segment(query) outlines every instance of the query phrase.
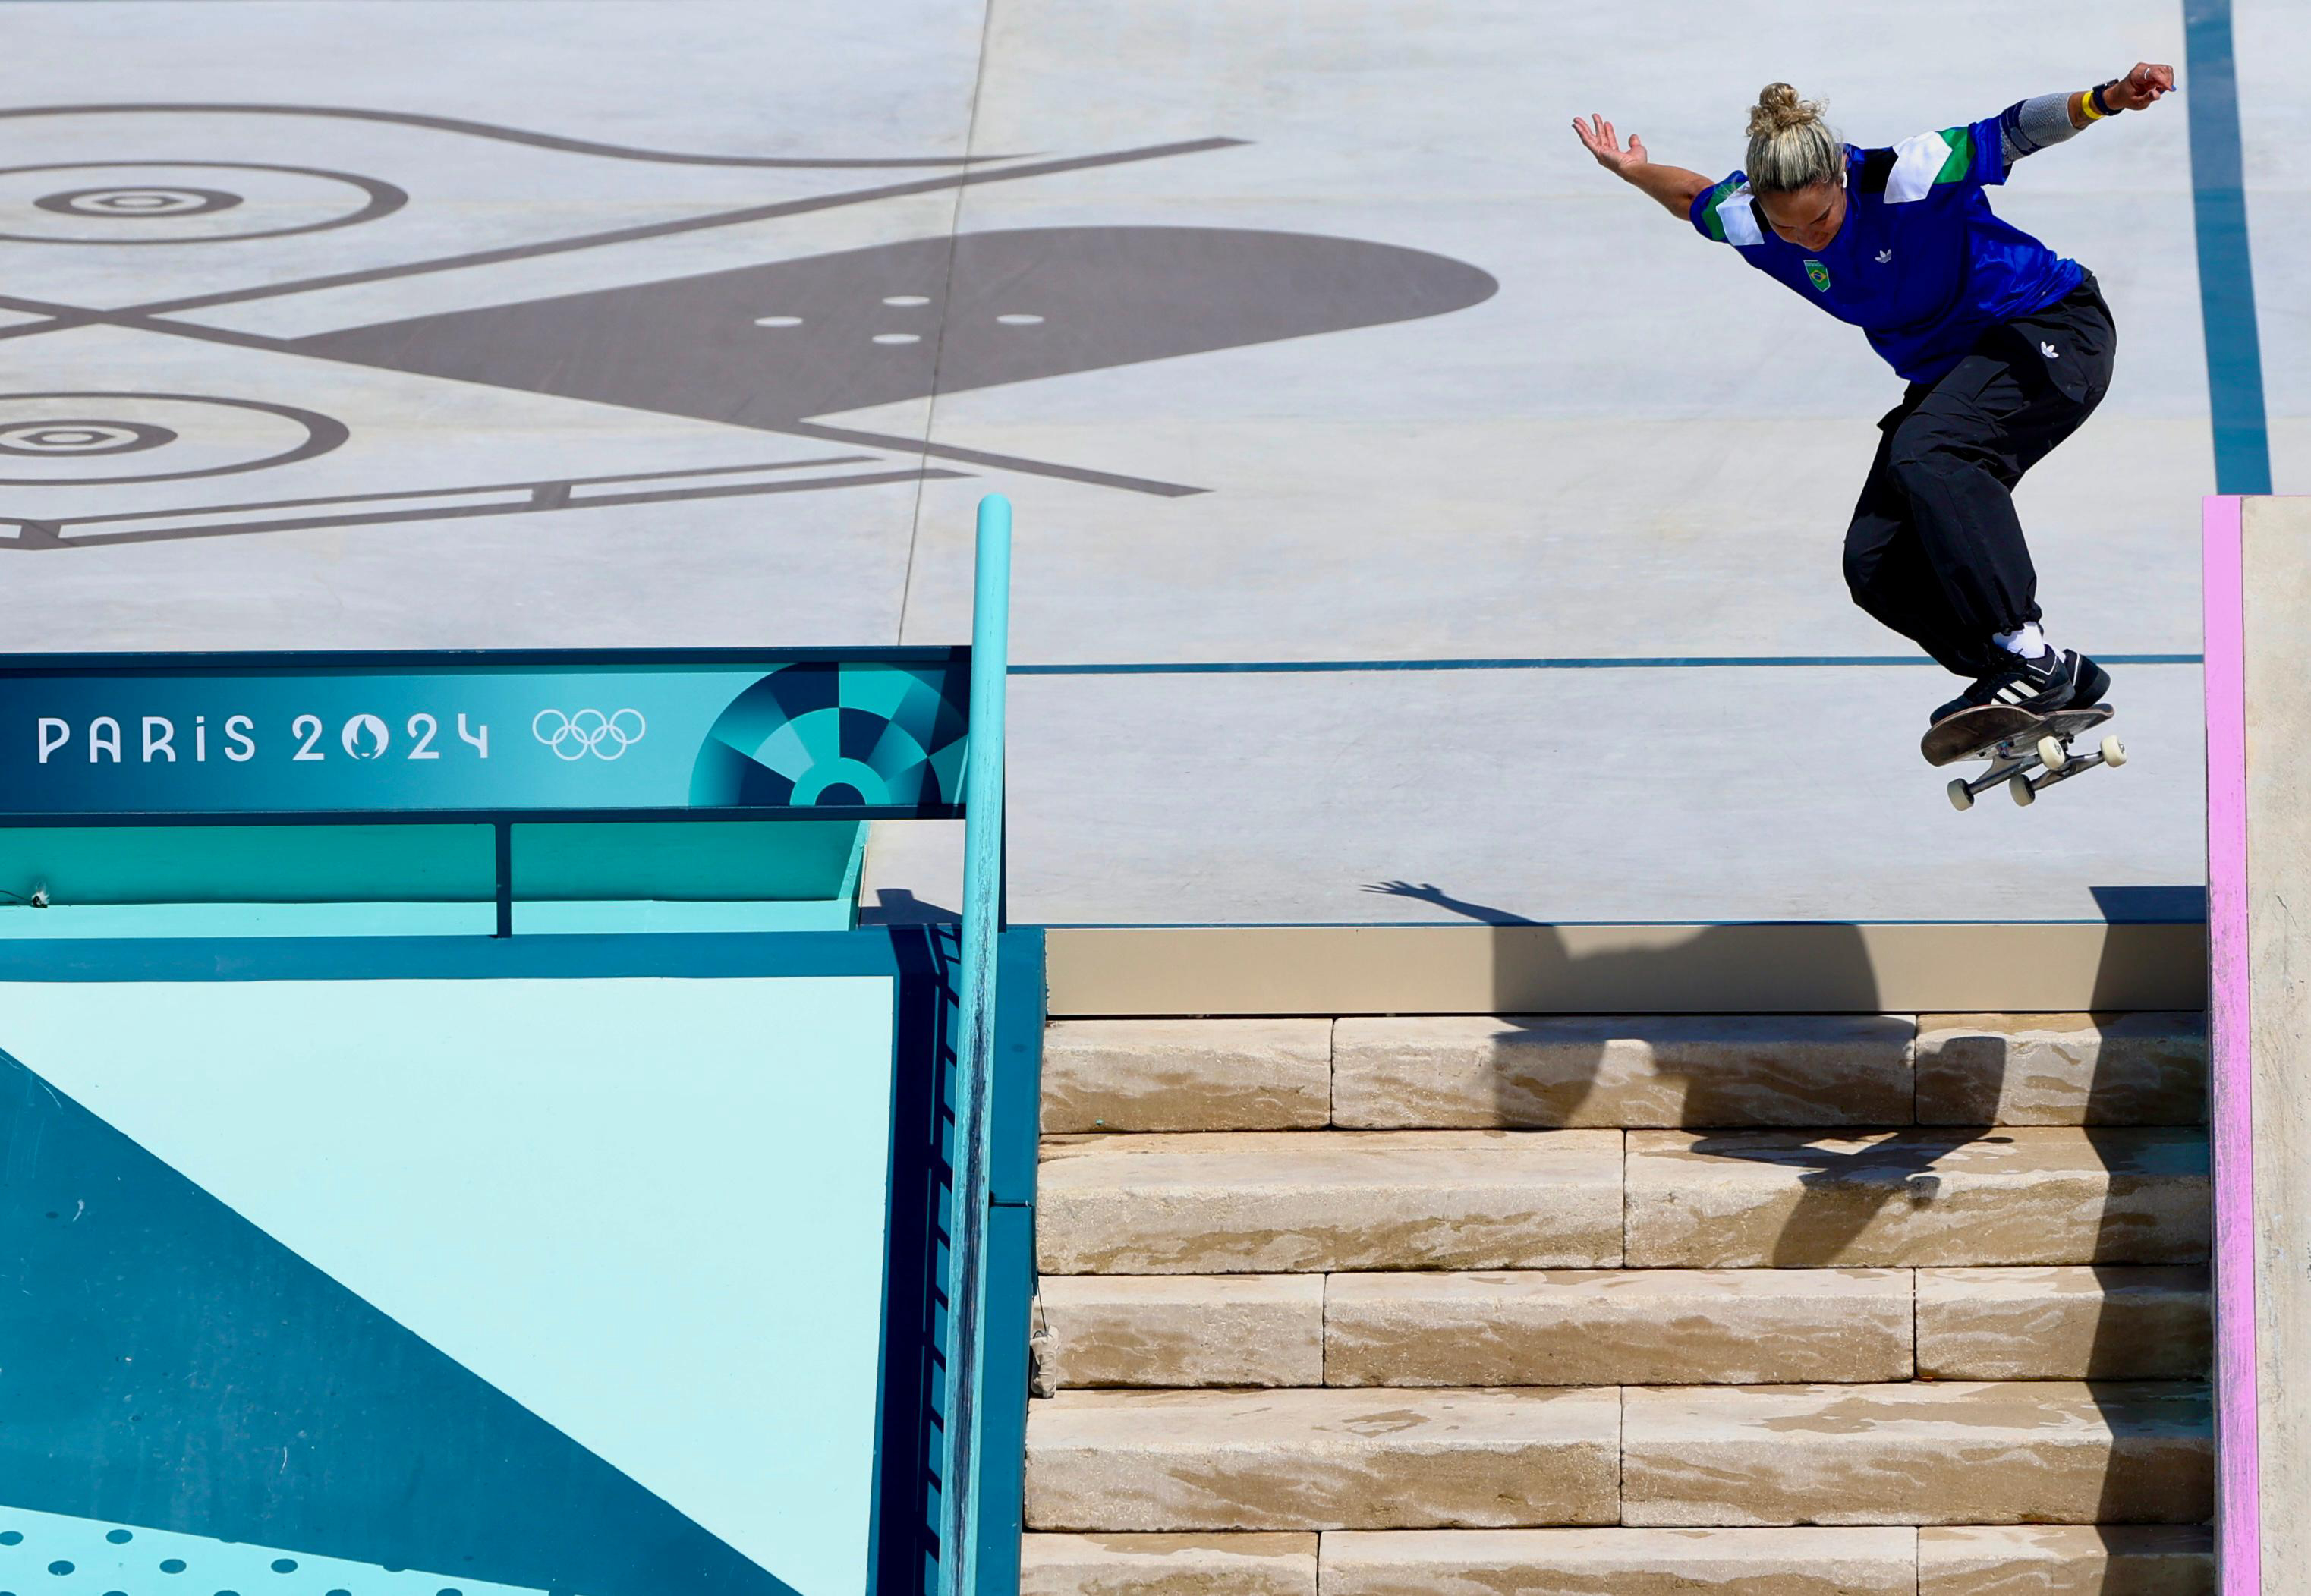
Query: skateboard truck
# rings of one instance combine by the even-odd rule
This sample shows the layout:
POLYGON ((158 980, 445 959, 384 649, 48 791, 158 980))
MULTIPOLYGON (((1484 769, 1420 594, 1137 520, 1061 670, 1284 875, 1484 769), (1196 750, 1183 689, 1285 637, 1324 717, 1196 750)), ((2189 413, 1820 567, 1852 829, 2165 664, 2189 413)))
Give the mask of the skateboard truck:
POLYGON ((2026 759, 2019 770, 2011 762, 1994 759, 1990 772, 1974 781, 1959 778, 1950 781, 1946 790, 1954 807, 1961 811, 1971 808, 1978 794, 2003 781, 2017 807, 2028 807, 2040 790, 2074 777, 2098 765, 2122 766, 2128 756, 2124 744, 2116 735, 2105 736, 2095 754, 2073 758, 2070 754, 2069 737, 2049 735, 2039 737, 2031 752, 2036 760, 2026 759), (2028 772, 2033 762, 2045 772, 2034 779, 2028 772))

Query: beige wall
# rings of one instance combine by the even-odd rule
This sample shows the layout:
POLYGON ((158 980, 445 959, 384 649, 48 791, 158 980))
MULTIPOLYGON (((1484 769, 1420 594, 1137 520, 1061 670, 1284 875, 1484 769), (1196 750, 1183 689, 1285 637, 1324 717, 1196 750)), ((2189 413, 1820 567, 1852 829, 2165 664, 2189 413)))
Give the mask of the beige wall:
POLYGON ((2311 1560, 2311 1077, 2305 1072, 2311 1023, 2311 957, 2303 923, 2311 914, 2311 499, 2247 499, 2243 508, 2247 773, 2249 941, 2257 1275, 2257 1347, 2263 1589, 2273 1596, 2300 1591, 2311 1560))
POLYGON ((2205 1003, 2205 941, 2201 925, 1969 925, 1543 926, 1057 929, 1049 935, 1051 1013, 1060 1016, 1583 1012, 2052 1012, 2194 1009, 2205 1003))

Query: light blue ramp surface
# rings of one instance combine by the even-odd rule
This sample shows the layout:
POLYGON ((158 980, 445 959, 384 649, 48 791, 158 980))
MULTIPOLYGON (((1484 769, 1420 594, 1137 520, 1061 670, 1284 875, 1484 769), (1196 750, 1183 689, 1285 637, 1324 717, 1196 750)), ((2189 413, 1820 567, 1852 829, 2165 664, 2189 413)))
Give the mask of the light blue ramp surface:
POLYGON ((0 1042, 19 1064, 0 1079, 7 1156, 0 1217, 18 1289, 0 1304, 0 1332, 15 1349, 0 1372, 0 1583, 17 1592, 290 1591, 278 1562, 305 1565, 293 1589, 372 1593, 549 1590, 572 1596, 658 1596, 666 1592, 825 1596, 865 1589, 871 1537, 890 1154, 894 988, 887 976, 8 983, 0 986, 0 1042))

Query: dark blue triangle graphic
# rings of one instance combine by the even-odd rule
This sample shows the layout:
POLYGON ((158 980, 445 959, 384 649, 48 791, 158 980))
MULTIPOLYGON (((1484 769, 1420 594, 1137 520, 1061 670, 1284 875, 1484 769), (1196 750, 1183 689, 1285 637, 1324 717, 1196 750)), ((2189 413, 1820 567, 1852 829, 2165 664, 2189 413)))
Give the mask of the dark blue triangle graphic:
POLYGON ((394 1569, 417 1569, 577 1596, 798 1596, 791 1588, 622 1473, 324 1275, 22 1065, 0 1053, 0 1504, 275 1547, 394 1569))

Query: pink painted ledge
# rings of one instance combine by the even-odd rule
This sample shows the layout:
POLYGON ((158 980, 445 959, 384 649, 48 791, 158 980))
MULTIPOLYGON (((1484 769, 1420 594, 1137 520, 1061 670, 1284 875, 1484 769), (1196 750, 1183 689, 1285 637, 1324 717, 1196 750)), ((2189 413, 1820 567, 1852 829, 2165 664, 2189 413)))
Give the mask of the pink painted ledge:
POLYGON ((2261 1561, 2248 894, 2242 499, 2213 495, 2203 501, 2203 676, 2206 695, 2211 1062, 2210 1129, 2213 1187, 2216 1353, 2217 1555, 2219 1596, 2263 1596, 2261 1561))

